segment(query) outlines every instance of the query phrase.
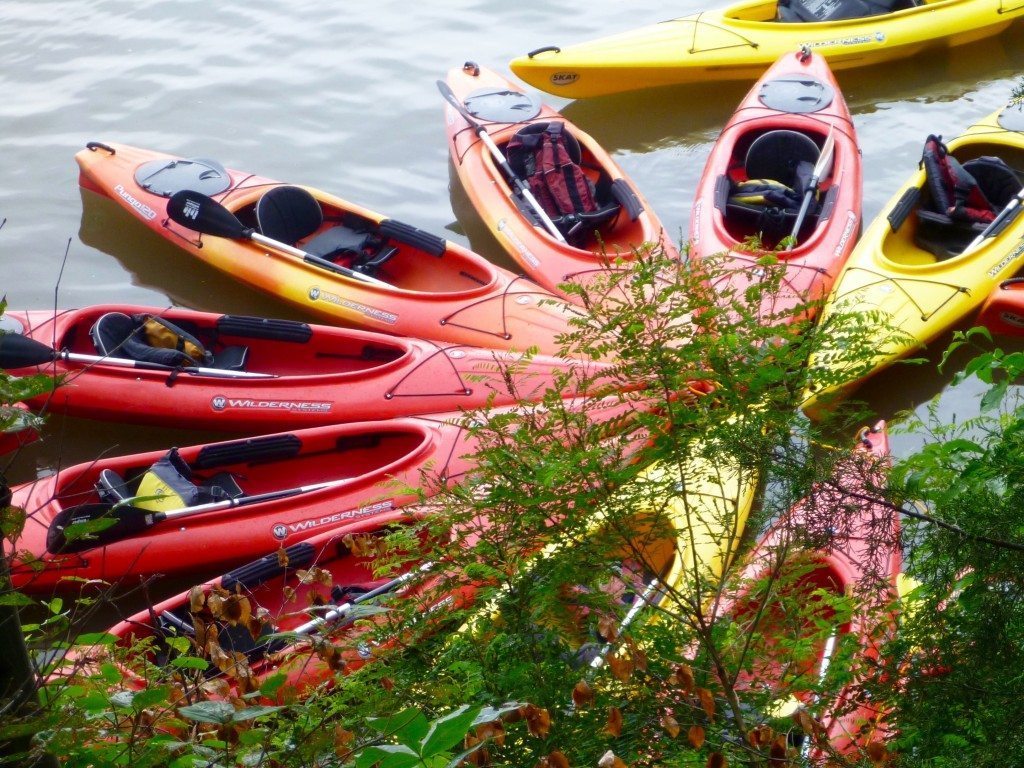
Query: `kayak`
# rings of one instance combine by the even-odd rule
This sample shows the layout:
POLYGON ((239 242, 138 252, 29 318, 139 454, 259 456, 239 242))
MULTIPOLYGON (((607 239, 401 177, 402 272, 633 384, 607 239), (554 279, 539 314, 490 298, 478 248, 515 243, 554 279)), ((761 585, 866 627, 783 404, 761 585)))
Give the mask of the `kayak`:
MULTIPOLYGON (((817 487, 809 498, 797 504, 762 536, 747 558, 735 589, 720 602, 719 622, 741 622, 744 628, 737 633, 737 658, 746 658, 740 679, 742 686, 769 693, 781 687, 808 691, 779 702, 773 715, 780 718, 802 707, 824 727, 823 740, 839 754, 856 755, 885 732, 881 714, 861 688, 860 661, 869 666, 878 661, 880 644, 895 630, 894 605, 902 562, 899 515, 877 498, 890 452, 884 421, 861 431, 852 456, 837 466, 837 482, 817 487), (811 693, 828 672, 833 658, 847 658, 840 649, 845 647, 854 651, 853 677, 831 701, 821 700, 811 693), (750 631, 770 648, 776 640, 788 649, 774 656, 760 648, 751 657, 745 645, 750 631), (820 608, 810 617, 802 618, 803 626, 795 626, 785 606, 818 604, 820 608), (803 535, 813 538, 828 535, 828 545, 809 552, 800 550, 794 538, 803 535), (838 531, 822 530, 824 509, 850 518, 838 531), (837 620, 838 604, 852 596, 863 603, 837 620), (794 652, 789 645, 799 636, 807 641, 806 652, 794 652), (777 579, 789 568, 794 569, 790 578, 777 579), (766 604, 763 590, 771 590, 771 600, 766 604)), ((812 758, 825 758, 820 744, 806 747, 812 758)))
MULTIPOLYGON (((421 615, 443 617, 474 602, 482 583, 456 580, 439 564, 424 562, 408 564, 403 571, 383 579, 373 573, 372 540, 392 524, 408 522, 428 509, 424 507, 388 511, 376 517, 350 522, 337 530, 321 533, 180 593, 134 615, 107 631, 125 645, 150 637, 182 636, 195 641, 197 626, 216 629, 219 647, 246 655, 245 674, 254 682, 247 687, 236 669, 227 671, 227 683, 237 691, 252 690, 273 673, 286 675, 288 689, 302 692, 329 680, 342 668, 349 673, 380 653, 381 648, 370 643, 337 642, 365 630, 368 616, 360 613, 360 606, 377 606, 381 600, 421 601, 421 615), (234 627, 228 620, 223 601, 244 601, 250 616, 259 616, 259 629, 234 627), (315 640, 329 635, 342 657, 323 657, 315 640), (267 637, 273 633, 295 633, 290 639, 267 637), (353 624, 360 617, 362 628, 353 624)), ((700 561, 719 569, 739 544, 742 526, 753 499, 753 484, 741 483, 737 472, 717 483, 693 467, 698 486, 688 498, 690 520, 697 520, 690 543, 661 535, 666 520, 688 527, 683 498, 662 501, 656 497, 637 511, 636 542, 627 547, 630 559, 655 574, 684 572, 700 561), (722 530, 723 504, 738 504, 739 526, 722 530)), ((648 479, 656 483, 668 473, 656 467, 648 471, 648 479)), ((135 674, 125 667, 125 680, 130 683, 135 674)), ((565 550, 564 546, 552 545, 551 552, 565 550)))
POLYGON ((22 375, 42 372, 62 379, 62 386, 30 401, 34 408, 88 418, 250 433, 506 405, 541 398, 547 390, 558 389, 567 396, 611 384, 609 366, 548 356, 524 357, 516 353, 400 337, 366 331, 283 320, 128 305, 100 305, 76 310, 5 312, 8 325, 35 346, 27 351, 40 353, 24 368, 23 340, 11 335, 0 336, 0 366, 22 375), (170 342, 147 331, 148 317, 170 322, 202 344, 201 360, 179 357, 161 362, 170 351, 153 345, 170 342), (39 357, 53 361, 40 364, 39 357))
POLYGON ((450 343, 524 351, 534 346, 543 354, 560 354, 558 336, 570 330, 569 321, 581 315, 535 284, 495 266, 469 250, 404 223, 392 220, 324 192, 227 169, 212 159, 186 159, 125 145, 93 142, 76 154, 82 187, 107 196, 155 232, 192 255, 248 285, 281 298, 325 320, 397 335, 427 338, 450 343), (214 222, 238 227, 231 237, 204 235, 169 218, 170 197, 183 193, 178 219, 197 227, 214 222))
MULTIPOLYGON (((992 231, 980 224, 965 225, 933 211, 936 194, 924 168, 913 174, 869 226, 840 273, 820 315, 819 325, 824 347, 810 357, 804 409, 811 416, 822 412, 869 376, 918 350, 976 311, 994 289, 1024 266, 1024 218, 1019 217, 1021 174, 1010 170, 1010 186, 988 191, 996 218, 992 231), (845 333, 854 325, 862 326, 868 337, 854 345, 866 351, 866 361, 847 354, 845 333)), ((984 117, 947 145, 949 154, 970 168, 972 161, 986 162, 993 157, 1005 162, 1010 169, 1024 168, 1024 103, 1017 102, 984 117)))
MULTIPOLYGON (((28 593, 76 586, 80 579, 119 580, 130 577, 185 574, 235 566, 320 532, 408 505, 446 485, 463 481, 475 466, 473 416, 454 413, 326 426, 203 445, 117 457, 103 457, 13 489, 12 505, 26 510, 25 528, 13 546, 19 556, 10 570, 15 587, 28 593), (106 530, 96 530, 96 519, 114 521, 106 530), (73 535, 87 532, 92 539, 73 535)), ((584 413, 591 424, 608 425, 625 458, 634 455, 645 439, 643 431, 629 431, 635 411, 644 404, 624 397, 567 400, 566 408, 584 413)))
POLYGON ((1011 278, 1000 283, 984 302, 977 318, 977 324, 985 326, 994 333, 1012 336, 1024 336, 1024 278, 1011 278))
POLYGON ((726 253, 720 264, 725 274, 714 285, 720 296, 743 296, 747 288, 764 277, 764 259, 768 252, 782 264, 779 290, 764 298, 759 312, 762 319, 790 320, 813 315, 815 308, 806 306, 824 298, 855 244, 861 223, 861 160, 852 119, 837 83, 824 58, 816 53, 793 52, 783 55, 750 90, 717 139, 698 186, 691 217, 691 257, 704 258, 726 253), (781 241, 790 236, 800 222, 794 248, 776 251, 781 241), (816 166, 822 171, 816 190, 808 189, 816 166), (808 198, 807 215, 800 217, 801 204, 808 198), (763 247, 751 247, 753 238, 763 247))
MULTIPOLYGON (((672 257, 679 257, 675 247, 645 200, 608 153, 591 137, 554 110, 497 73, 470 62, 449 71, 446 82, 461 109, 449 102, 446 106, 446 125, 451 162, 477 213, 500 244, 532 280, 547 289, 582 303, 582 298, 564 293, 560 286, 568 281, 586 285, 610 269, 627 269, 638 253, 657 243, 672 257), (536 198, 556 226, 557 233, 546 227, 498 162, 507 162, 521 182, 529 179, 525 146, 529 146, 553 127, 557 125, 569 154, 594 190, 591 211, 566 212, 536 194, 536 198), (475 129, 479 125, 502 156, 498 160, 475 129), (460 109, 466 110, 475 119, 472 125, 460 109)), ((565 169, 557 168, 560 181, 565 169)))
POLYGON ((631 31, 565 47, 545 46, 513 60, 509 66, 516 75, 533 86, 565 98, 585 98, 660 86, 718 81, 754 81, 782 55, 805 46, 825 56, 834 70, 867 66, 909 57, 930 49, 959 46, 998 34, 1024 15, 1024 5, 1006 0, 933 0, 899 3, 905 8, 878 15, 825 21, 777 21, 778 3, 770 0, 746 0, 719 9, 703 11, 631 31))

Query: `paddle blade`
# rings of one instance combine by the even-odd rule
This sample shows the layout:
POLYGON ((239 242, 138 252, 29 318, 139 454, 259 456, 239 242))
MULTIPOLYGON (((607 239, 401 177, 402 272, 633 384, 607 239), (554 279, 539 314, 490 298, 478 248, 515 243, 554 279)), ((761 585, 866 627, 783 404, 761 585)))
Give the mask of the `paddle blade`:
POLYGON ((253 230, 244 226, 226 207, 206 195, 188 190, 181 190, 170 197, 167 208, 168 216, 179 225, 204 234, 232 239, 249 239, 253 230))
POLYGON ((53 349, 39 342, 19 334, 9 333, 0 335, 0 368, 11 369, 40 365, 55 360, 58 355, 53 349))
POLYGON ((73 553, 104 545, 143 531, 154 523, 154 513, 128 506, 115 508, 108 504, 94 503, 70 507, 59 512, 50 524, 47 534, 46 547, 51 554, 73 553))

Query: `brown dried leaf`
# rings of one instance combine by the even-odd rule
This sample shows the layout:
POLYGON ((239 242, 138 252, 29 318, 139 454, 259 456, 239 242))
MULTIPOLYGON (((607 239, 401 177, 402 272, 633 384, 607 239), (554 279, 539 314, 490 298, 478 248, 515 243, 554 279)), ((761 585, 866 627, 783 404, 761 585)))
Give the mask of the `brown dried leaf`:
POLYGON ((365 534, 356 535, 348 534, 343 537, 343 542, 348 549, 357 557, 372 557, 377 554, 378 549, 376 537, 365 534))
POLYGON ((623 724, 623 717, 620 709, 614 706, 608 708, 608 715, 604 731, 612 737, 617 737, 621 736, 623 724))
POLYGON ((223 595, 214 593, 212 593, 207 596, 207 607, 214 618, 217 619, 222 618, 225 599, 223 595))
POLYGON ((619 625, 617 620, 611 615, 605 614, 600 616, 598 623, 598 632, 603 639, 607 642, 614 642, 618 637, 618 631, 619 625))
POLYGON ((499 720, 482 724, 476 727, 475 732, 476 737, 480 740, 491 739, 497 746, 504 746, 506 734, 503 723, 499 720))
POLYGON ((632 675, 634 670, 634 664, 631 658, 622 656, 617 654, 607 656, 607 664, 613 675, 617 679, 623 682, 628 681, 632 675))
POLYGON ((286 568, 289 564, 289 558, 286 551, 283 547, 279 547, 276 554, 277 558, 278 565, 282 568, 286 568))
POLYGON ((248 598, 234 594, 225 598, 222 608, 222 614, 223 618, 233 625, 240 623, 246 625, 251 614, 251 605, 248 598))
POLYGON ((881 741, 873 740, 868 743, 865 748, 869 758, 874 765, 880 765, 887 762, 889 755, 886 747, 881 741))
POLYGON ((550 715, 548 710, 534 705, 527 705, 525 715, 527 722, 528 731, 532 735, 539 738, 546 738, 550 732, 551 722, 550 715))
POLYGON ((351 751, 348 745, 352 744, 355 738, 355 734, 347 730, 340 726, 336 726, 334 730, 334 746, 335 754, 339 757, 346 757, 351 751))
POLYGON ((714 752, 710 754, 706 763, 706 768, 727 768, 727 762, 725 756, 718 752, 714 752))
POLYGON ((195 643, 197 650, 201 653, 205 653, 208 637, 208 632, 206 622, 197 617, 193 617, 193 625, 195 632, 195 643))
POLYGON ((219 677, 205 681, 202 686, 202 689, 210 694, 214 697, 226 699, 230 696, 231 690, 230 685, 226 679, 219 677))
POLYGON ((713 720, 715 715, 716 707, 713 695, 708 689, 702 688, 697 688, 696 692, 699 698, 701 706, 708 718, 713 720))
POLYGON ((296 601, 296 591, 293 587, 285 585, 287 586, 282 587, 282 592, 284 596, 286 604, 287 603, 296 601))
POLYGON ((689 693, 693 691, 695 686, 695 680, 692 668, 684 664, 677 664, 669 676, 668 681, 671 685, 675 685, 679 687, 683 693, 689 693))
POLYGON ((780 766, 785 765, 788 759, 788 744, 785 734, 780 734, 771 744, 769 752, 770 766, 780 766))
POLYGON ((598 768, 627 768, 625 763, 617 756, 615 755, 613 751, 609 750, 598 760, 598 768))
POLYGON ((190 609, 192 613, 198 613, 202 611, 205 605, 206 597, 201 585, 194 585, 189 591, 189 595, 190 609))
POLYGON ((700 726, 695 724, 688 729, 687 739, 693 748, 700 749, 704 744, 706 736, 704 729, 700 726))
POLYGON ((207 646, 207 654, 213 664, 222 672, 226 674, 232 669, 233 665, 231 658, 212 637, 207 646))
POLYGON ((585 680, 580 680, 575 686, 572 692, 572 698, 574 706, 578 709, 582 709, 591 704, 595 698, 595 694, 593 690, 585 680))
POLYGON ((394 682, 390 678, 386 677, 381 677, 380 682, 381 686, 387 691, 391 692, 394 688, 394 682))
POLYGON ((570 768, 570 764, 566 756, 560 750, 554 750, 538 762, 538 768, 570 768))
POLYGON ((259 640, 265 626, 265 622, 255 616, 250 616, 246 624, 247 629, 254 640, 259 640))

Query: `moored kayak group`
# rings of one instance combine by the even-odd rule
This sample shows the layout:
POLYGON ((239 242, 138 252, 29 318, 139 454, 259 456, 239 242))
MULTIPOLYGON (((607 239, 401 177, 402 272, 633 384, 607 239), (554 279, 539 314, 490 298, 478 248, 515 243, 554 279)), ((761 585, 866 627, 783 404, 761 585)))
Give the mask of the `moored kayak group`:
MULTIPOLYGON (((113 142, 91 142, 77 154, 82 189, 108 198, 164 239, 236 280, 290 302, 324 324, 118 304, 72 310, 4 312, 0 366, 15 375, 53 374, 58 386, 27 406, 82 417, 219 430, 241 435, 229 441, 93 461, 14 489, 12 503, 28 513, 11 576, 16 589, 42 593, 96 581, 232 569, 120 623, 110 633, 125 640, 170 632, 194 638, 197 621, 217 626, 224 600, 243 593, 272 617, 299 591, 326 610, 295 612, 255 633, 222 621, 220 645, 247 656, 257 677, 283 670, 301 687, 333 675, 336 664, 297 653, 279 632, 302 636, 345 624, 357 606, 404 589, 412 596, 433 577, 432 562, 390 580, 374 579, 371 557, 350 542, 426 513, 416 503, 472 474, 477 440, 465 411, 512 411, 555 390, 591 423, 623 425, 650 404, 609 359, 563 357, 565 337, 588 319, 580 288, 601 290, 650 251, 683 258, 640 191, 593 138, 518 85, 470 61, 439 80, 452 165, 480 217, 524 274, 515 274, 456 244, 322 191, 226 168, 214 160, 178 157, 113 142), (297 575, 313 565, 328 575, 319 585, 297 575)), ((511 63, 517 76, 556 95, 583 97, 718 77, 756 81, 718 137, 695 193, 686 259, 725 259, 711 288, 721 297, 742 292, 762 278, 766 255, 782 268, 780 286, 757 309, 764 324, 815 318, 826 338, 857 312, 878 326, 873 360, 845 360, 840 335, 809 361, 805 411, 814 418, 870 375, 914 352, 974 313, 995 332, 1024 334, 1024 282, 1012 279, 1024 262, 1024 102, 1010 102, 948 142, 927 136, 921 163, 861 236, 861 151, 849 110, 831 70, 909 55, 936 41, 955 46, 995 34, 1024 13, 994 0, 850 2, 844 15, 816 0, 749 1, 572 48, 541 49, 511 63)), ((795 589, 846 594, 865 587, 863 537, 817 552, 795 589)), ((879 714, 844 690, 843 715, 824 724, 833 749, 856 750, 883 731, 879 714)), ((898 515, 872 502, 866 485, 858 504, 875 534, 882 516, 891 545, 882 586, 871 582, 880 605, 895 597, 901 564, 898 515)), ((703 534, 672 554, 662 569, 683 590, 690 559, 723 559, 739 543, 709 523, 703 534)), ((782 529, 807 523, 807 505, 798 505, 754 545, 744 575, 755 580, 785 537, 782 529)), ((889 444, 883 423, 860 433, 846 472, 868 459, 872 478, 884 471, 889 444)), ((754 484, 734 477, 705 491, 731 498, 744 517, 753 503, 754 484)), ((837 631, 862 637, 865 654, 876 653, 877 627, 856 616, 837 631)), ((649 436, 638 428, 615 455, 635 460, 649 436)), ((814 501, 841 508, 850 501, 816 488, 814 501)), ((721 610, 741 615, 755 598, 743 596, 721 610)), ((828 666, 834 636, 817 650, 817 667, 828 666)), ((451 595, 451 606, 472 601, 472 586, 451 595)))

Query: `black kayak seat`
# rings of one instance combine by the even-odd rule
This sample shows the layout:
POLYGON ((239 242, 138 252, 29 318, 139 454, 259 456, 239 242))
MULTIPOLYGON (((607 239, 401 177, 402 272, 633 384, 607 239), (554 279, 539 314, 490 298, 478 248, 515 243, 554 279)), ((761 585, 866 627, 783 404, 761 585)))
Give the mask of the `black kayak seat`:
POLYGON ((308 237, 317 231, 323 223, 323 213, 319 203, 310 192, 302 188, 293 186, 276 186, 264 193, 257 202, 255 212, 259 231, 265 236, 294 247, 298 241, 308 237))
POLYGON ((116 472, 110 469, 103 469, 100 473, 95 484, 96 491, 101 501, 111 504, 115 504, 128 501, 132 495, 125 480, 116 472))
POLYGON ((807 135, 798 131, 783 129, 774 129, 766 132, 757 137, 750 145, 745 156, 744 165, 748 179, 771 179, 792 188, 796 187, 796 171, 801 162, 808 162, 813 165, 818 159, 820 152, 818 145, 807 135))
MULTIPOLYGON (((198 365, 191 357, 180 350, 153 346, 147 341, 143 328, 144 316, 132 316, 119 312, 108 312, 98 318, 89 332, 97 351, 101 356, 127 359, 175 368, 198 365)), ((237 345, 225 347, 213 353, 208 367, 226 370, 244 370, 248 355, 248 347, 237 345)))

